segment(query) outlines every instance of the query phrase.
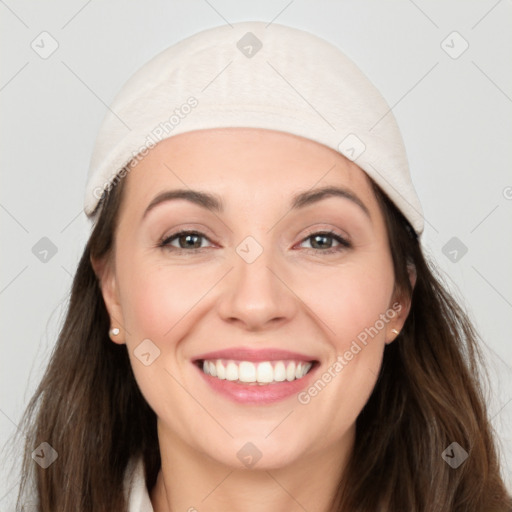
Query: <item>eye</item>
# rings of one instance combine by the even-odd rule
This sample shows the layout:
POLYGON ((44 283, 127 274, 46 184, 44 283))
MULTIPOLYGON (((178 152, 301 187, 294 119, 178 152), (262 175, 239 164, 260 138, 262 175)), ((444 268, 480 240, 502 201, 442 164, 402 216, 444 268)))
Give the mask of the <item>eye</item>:
MULTIPOLYGON (((304 239, 300 244, 309 243, 309 247, 304 248, 310 249, 316 252, 331 253, 341 251, 351 247, 350 242, 340 235, 332 231, 320 232, 313 233, 304 239)), ((163 239, 158 246, 172 250, 191 250, 189 251, 199 250, 209 246, 208 244, 203 244, 203 242, 209 241, 205 234, 197 231, 181 231, 163 239)))
POLYGON ((307 249, 311 249, 326 253, 338 252, 351 247, 350 242, 341 236, 332 231, 325 232, 317 232, 310 235, 301 242, 301 245, 309 241, 310 247, 306 247, 307 249))
POLYGON ((159 245, 161 247, 170 248, 180 250, 185 250, 189 249, 194 250, 200 249, 208 245, 202 245, 202 241, 209 240, 204 234, 196 231, 181 231, 163 239, 159 245))

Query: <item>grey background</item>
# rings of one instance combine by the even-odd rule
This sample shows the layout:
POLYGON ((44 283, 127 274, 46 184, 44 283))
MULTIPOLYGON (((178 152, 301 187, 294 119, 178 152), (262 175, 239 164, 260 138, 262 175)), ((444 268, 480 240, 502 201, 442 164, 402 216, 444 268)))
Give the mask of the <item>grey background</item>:
MULTIPOLYGON (((449 1, 418 0, 384 1, 282 1, 186 0, 176 1, 66 0, 52 1, 0 0, 2 64, 0 77, 2 184, 0 190, 1 253, 0 298, 1 315, 0 400, 0 441, 2 461, 13 447, 12 438, 23 410, 41 376, 63 318, 73 274, 90 230, 82 206, 87 168, 96 133, 108 105, 124 81, 148 59, 171 44, 202 29, 222 24, 250 20, 273 21, 308 30, 340 46, 362 69, 384 94, 398 121, 407 147, 413 179, 424 207, 426 226, 423 241, 426 250, 446 274, 452 288, 464 303, 480 331, 492 379, 489 401, 491 419, 500 436, 507 480, 512 489, 512 273, 512 174, 510 170, 512 147, 512 33, 510 26, 512 7, 511 0, 449 1), (56 248, 44 258, 41 250, 49 247, 46 236, 56 248), (46 55, 52 44, 59 44, 53 55, 46 55)), ((12 510, 17 476, 0 469, 0 511, 12 510)))

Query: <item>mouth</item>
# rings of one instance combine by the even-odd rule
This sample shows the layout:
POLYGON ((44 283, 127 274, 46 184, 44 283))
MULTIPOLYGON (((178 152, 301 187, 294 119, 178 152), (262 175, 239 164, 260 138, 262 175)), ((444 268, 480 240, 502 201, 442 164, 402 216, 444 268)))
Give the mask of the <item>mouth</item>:
POLYGON ((200 355, 192 361, 211 390, 239 403, 265 405, 289 398, 298 393, 307 386, 320 363, 312 357, 298 353, 276 349, 254 349, 240 348, 223 350, 200 355))
POLYGON ((196 361, 196 364, 203 373, 219 380, 225 380, 239 384, 246 385, 258 385, 260 386, 285 382, 292 382, 303 378, 307 375, 317 361, 282 360, 262 361, 258 362, 220 359, 201 359, 196 361))

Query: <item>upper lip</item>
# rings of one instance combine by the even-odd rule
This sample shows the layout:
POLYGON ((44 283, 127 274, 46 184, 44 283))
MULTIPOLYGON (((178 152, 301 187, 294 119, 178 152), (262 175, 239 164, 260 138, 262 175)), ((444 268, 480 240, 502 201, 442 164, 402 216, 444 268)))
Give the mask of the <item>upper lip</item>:
POLYGON ((291 360, 306 361, 308 362, 315 361, 315 358, 304 354, 275 348, 257 349, 251 349, 244 347, 236 347, 232 348, 214 351, 202 354, 194 358, 196 361, 201 360, 211 360, 220 359, 259 362, 266 361, 291 360))

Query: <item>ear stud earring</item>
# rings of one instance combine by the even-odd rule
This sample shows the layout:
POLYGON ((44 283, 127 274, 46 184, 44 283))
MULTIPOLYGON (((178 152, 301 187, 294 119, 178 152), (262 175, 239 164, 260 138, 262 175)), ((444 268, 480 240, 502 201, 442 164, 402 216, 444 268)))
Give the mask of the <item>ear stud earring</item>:
POLYGON ((120 329, 118 328, 113 328, 110 330, 110 334, 113 336, 117 336, 120 332, 120 329))
POLYGON ((391 329, 391 332, 395 334, 397 336, 399 335, 399 331, 395 329, 391 329))

